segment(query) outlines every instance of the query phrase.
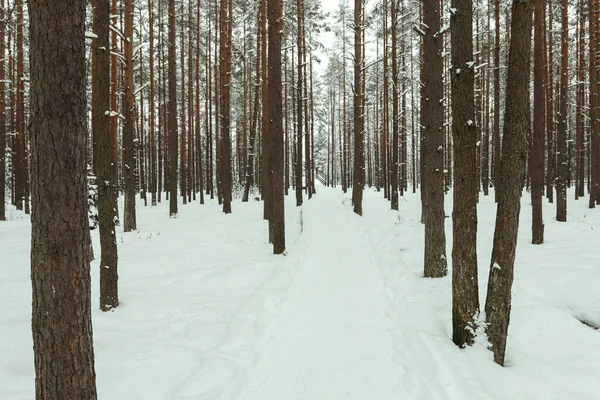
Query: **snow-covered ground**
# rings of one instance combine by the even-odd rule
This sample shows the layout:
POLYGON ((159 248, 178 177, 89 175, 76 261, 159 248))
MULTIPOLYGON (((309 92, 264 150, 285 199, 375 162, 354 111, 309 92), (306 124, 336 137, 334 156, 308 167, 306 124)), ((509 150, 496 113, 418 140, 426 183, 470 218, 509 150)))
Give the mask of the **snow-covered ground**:
MULTIPOLYGON (((473 347, 462 351, 451 343, 451 279, 422 279, 423 232, 418 195, 409 194, 400 200, 400 213, 391 211, 379 192, 366 190, 363 218, 353 215, 348 194, 319 186, 317 195, 301 208, 295 208, 293 192, 286 202, 287 256, 272 256, 260 202, 233 203, 233 215, 223 215, 217 203, 180 205, 179 219, 167 219, 167 203, 154 208, 138 206, 138 232, 118 235, 121 307, 111 313, 98 311, 98 261, 92 264, 94 342, 99 399, 114 400, 234 400, 384 400, 391 399, 424 400, 518 399, 595 400, 600 398, 600 332, 580 323, 579 319, 600 327, 600 210, 587 210, 587 200, 569 201, 569 223, 554 222, 554 206, 544 203, 546 244, 531 246, 529 194, 524 194, 506 367, 494 364, 482 338, 473 347)), ((29 220, 12 211, 12 220, 0 225, 0 400, 34 399, 32 342, 30 330, 31 288, 29 278, 29 220)), ((495 214, 493 196, 481 197, 479 213, 480 296, 484 304, 495 214)), ((451 253, 451 218, 447 218, 448 258, 451 253)), ((447 197, 446 211, 451 215, 451 197, 447 197)), ((94 248, 98 251, 97 232, 93 232, 94 248)))

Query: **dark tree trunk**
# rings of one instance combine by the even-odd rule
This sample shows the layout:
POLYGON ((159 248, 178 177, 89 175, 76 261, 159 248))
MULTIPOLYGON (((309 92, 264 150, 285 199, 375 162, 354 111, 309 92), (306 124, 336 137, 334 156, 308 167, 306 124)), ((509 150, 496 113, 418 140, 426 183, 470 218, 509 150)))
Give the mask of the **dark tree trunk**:
POLYGON ((597 64, 598 60, 595 56, 596 50, 596 14, 596 0, 589 0, 588 8, 589 10, 589 70, 589 104, 590 110, 589 114, 590 120, 590 169, 590 189, 589 208, 595 208, 598 197, 599 182, 598 171, 599 160, 598 159, 599 154, 598 145, 599 123, 597 122, 598 114, 598 85, 597 64))
POLYGON ((297 99, 297 129, 296 152, 295 179, 296 201, 296 205, 300 207, 303 203, 302 186, 302 159, 303 161, 302 152, 302 132, 303 119, 302 115, 303 111, 303 95, 302 84, 303 80, 302 55, 302 29, 303 21, 302 16, 303 4, 303 0, 297 0, 297 18, 298 36, 297 40, 298 62, 297 99))
POLYGON ((545 137, 544 110, 545 106, 544 95, 544 48, 543 44, 544 28, 544 0, 534 0, 535 3, 534 20, 534 93, 533 138, 530 169, 531 173, 532 228, 532 244, 542 244, 544 240, 544 227, 542 209, 542 203, 544 180, 544 151, 545 137))
POLYGON ((392 140, 390 181, 391 191, 391 209, 398 210, 398 180, 399 170, 398 166, 399 158, 399 92, 398 70, 397 49, 397 26, 396 5, 395 0, 390 0, 391 13, 392 59, 392 83, 393 89, 392 110, 392 140))
MULTIPOLYGON (((3 58, 0 62, 0 221, 6 221, 6 216, 5 196, 6 190, 6 84, 5 59, 3 58)), ((5 41, 6 23, 2 23, 0 26, 0 54, 4 56, 5 54, 5 41)), ((0 20, 4 21, 5 17, 5 12, 4 10, 5 4, 4 0, 0 1, 0 20)))
POLYGON ((452 134, 454 142, 454 159, 461 161, 455 163, 454 169, 453 214, 452 282, 453 304, 453 342, 461 347, 472 344, 476 327, 474 321, 479 311, 478 279, 477 272, 477 206, 478 186, 477 166, 478 162, 477 153, 478 131, 475 122, 473 47, 472 37, 473 33, 472 0, 453 0, 451 7, 458 11, 451 16, 451 40, 452 62, 451 80, 452 106, 452 134))
POLYGON ((150 150, 151 154, 150 165, 150 178, 151 206, 157 206, 157 164, 156 133, 155 121, 156 117, 155 112, 155 97, 154 52, 154 19, 153 10, 154 12, 153 0, 148 0, 149 18, 148 22, 149 26, 149 61, 150 83, 150 136, 150 150))
POLYGON ((498 201, 497 214, 489 276, 487 298, 485 307, 487 323, 487 332, 496 363, 503 365, 504 361, 511 305, 511 290, 514 274, 514 266, 519 220, 521 194, 523 185, 526 156, 525 127, 529 125, 530 114, 528 104, 530 81, 531 39, 533 1, 514 0, 512 6, 511 36, 506 95, 506 104, 500 180, 500 195, 498 201))
POLYGON ((175 0, 169 0, 168 44, 168 117, 169 139, 169 155, 170 159, 169 168, 169 190, 170 202, 169 215, 175 218, 178 212, 177 195, 177 180, 178 158, 178 138, 177 115, 177 104, 176 55, 175 48, 176 44, 175 19, 175 0))
POLYGON ((440 0, 424 0, 423 7, 423 22, 427 29, 426 34, 423 38, 423 67, 422 82, 424 94, 421 143, 423 163, 423 182, 422 189, 424 200, 424 207, 423 212, 425 228, 424 277, 442 277, 447 274, 446 243, 444 224, 445 220, 444 203, 444 159, 443 146, 444 140, 442 128, 443 120, 443 83, 442 79, 443 69, 443 59, 441 53, 442 37, 437 34, 440 30, 440 0))
POLYGON ((220 119, 221 123, 219 139, 220 147, 220 174, 221 190, 223 201, 223 212, 227 214, 231 212, 231 202, 232 198, 231 187, 231 151, 230 128, 230 100, 231 88, 232 26, 232 7, 231 0, 221 0, 220 25, 220 74, 221 78, 220 97, 220 119))
POLYGON ((124 32, 125 36, 124 45, 124 53, 125 63, 123 97, 123 163, 124 185, 124 213, 123 215, 125 232, 136 230, 135 193, 136 191, 136 168, 134 137, 135 109, 133 86, 133 16, 134 18, 133 0, 126 0, 125 7, 125 21, 124 32))
POLYGON ((559 92, 560 96, 559 111, 557 129, 557 158, 556 177, 557 205, 557 211, 556 215, 557 221, 565 222, 567 219, 567 184, 569 180, 569 174, 567 152, 567 119, 569 118, 568 111, 568 42, 569 38, 568 33, 568 4, 567 0, 562 0, 562 10, 561 59, 560 88, 559 92))
POLYGON ((97 398, 95 380, 90 291, 90 236, 88 223, 86 153, 87 131, 85 24, 86 0, 56 0, 51 2, 29 1, 30 71, 31 75, 30 108, 30 128, 32 143, 33 204, 31 253, 32 305, 32 325, 36 379, 36 399, 70 399, 93 400, 97 398))
POLYGON ((362 52, 363 30, 362 24, 363 0, 355 0, 354 5, 354 50, 355 54, 354 61, 354 94, 353 98, 354 114, 354 171, 353 192, 354 212, 362 217, 363 211, 362 205, 365 176, 364 165, 365 167, 364 152, 364 121, 363 98, 364 94, 362 73, 363 75, 363 56, 362 52))
POLYGON ((282 0, 268 0, 268 97, 269 101, 268 108, 268 129, 271 133, 270 138, 269 177, 270 182, 272 207, 269 222, 270 236, 272 240, 274 254, 282 254, 285 250, 284 186, 283 133, 281 58, 281 37, 283 29, 282 6, 282 0))
POLYGON ((105 49, 109 49, 110 31, 109 27, 110 9, 110 0, 97 0, 95 12, 95 32, 98 37, 94 42, 94 50, 96 61, 96 79, 93 83, 94 87, 95 108, 92 116, 94 130, 93 134, 95 146, 94 150, 94 168, 97 179, 98 195, 98 210, 101 254, 100 283, 100 310, 108 311, 119 306, 118 291, 118 273, 117 269, 118 257, 115 230, 115 225, 117 202, 116 191, 114 179, 114 162, 110 133, 111 117, 105 114, 110 107, 110 53, 105 49))

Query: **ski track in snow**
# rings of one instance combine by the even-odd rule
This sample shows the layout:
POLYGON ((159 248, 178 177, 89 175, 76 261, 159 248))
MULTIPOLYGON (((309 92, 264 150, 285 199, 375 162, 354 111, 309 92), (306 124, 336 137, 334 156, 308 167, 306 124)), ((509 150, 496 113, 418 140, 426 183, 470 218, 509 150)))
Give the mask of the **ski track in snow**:
MULTIPOLYGON (((92 300, 97 379, 100 400, 477 400, 597 400, 600 377, 600 333, 580 323, 576 318, 600 324, 600 255, 596 249, 600 234, 594 227, 600 226, 600 212, 586 209, 583 201, 570 203, 569 224, 559 224, 550 217, 553 211, 545 202, 546 245, 529 245, 530 214, 527 197, 523 202, 513 290, 513 303, 505 369, 495 365, 483 337, 471 348, 461 350, 451 343, 451 276, 439 279, 422 278, 423 229, 418 195, 401 196, 400 213, 392 211, 380 192, 365 190, 364 217, 352 214, 350 195, 318 185, 318 195, 297 209, 292 191, 286 199, 287 256, 272 256, 260 202, 234 203, 234 214, 224 216, 216 203, 182 205, 177 220, 166 218, 166 202, 154 208, 138 206, 140 232, 118 233, 121 307, 109 314, 98 311, 98 259, 92 263, 92 300)), ((0 319, 0 400, 33 400, 33 357, 30 327, 31 287, 29 279, 29 220, 25 218, 0 224, 0 290, 4 306, 0 319)), ((480 197, 478 246, 480 301, 484 305, 495 213, 493 196, 480 197)), ((451 218, 446 218, 447 256, 450 261, 452 243, 451 218)), ((451 212, 451 196, 446 196, 446 214, 451 212)), ((97 232, 92 233, 95 250, 99 249, 97 232)), ((11 218, 21 218, 19 213, 10 213, 11 218)))

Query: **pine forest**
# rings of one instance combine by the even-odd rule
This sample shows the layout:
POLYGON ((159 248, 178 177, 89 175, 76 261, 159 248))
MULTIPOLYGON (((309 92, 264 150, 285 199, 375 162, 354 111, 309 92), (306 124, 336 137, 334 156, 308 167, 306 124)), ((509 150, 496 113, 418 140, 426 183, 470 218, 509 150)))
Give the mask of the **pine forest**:
POLYGON ((13 400, 343 400, 590 400, 600 398, 600 255, 600 81, 600 0, 0 0, 0 301, 0 399, 13 400))

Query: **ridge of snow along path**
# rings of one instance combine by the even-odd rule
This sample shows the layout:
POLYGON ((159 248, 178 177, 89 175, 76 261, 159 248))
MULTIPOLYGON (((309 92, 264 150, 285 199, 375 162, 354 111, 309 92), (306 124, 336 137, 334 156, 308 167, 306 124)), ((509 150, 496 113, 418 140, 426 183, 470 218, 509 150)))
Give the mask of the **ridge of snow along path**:
MULTIPOLYGON (((600 328, 600 211, 587 209, 587 201, 569 200, 569 223, 556 223, 553 206, 544 205, 546 244, 537 247, 530 244, 531 215, 528 195, 523 198, 506 366, 496 366, 482 336, 472 348, 460 350, 451 341, 451 278, 423 279, 423 226, 420 222, 420 197, 409 193, 400 198, 400 212, 391 211, 382 194, 366 188, 363 218, 352 214, 350 194, 319 186, 317 195, 297 209, 293 192, 286 199, 287 256, 272 256, 260 202, 234 203, 234 214, 224 215, 216 201, 182 207, 177 219, 169 219, 166 201, 156 207, 138 206, 139 232, 124 233, 118 228, 120 308, 105 314, 98 310, 98 258, 92 264, 92 305, 98 393, 101 400, 594 400, 600 399, 600 332, 578 320, 600 328)), ((0 223, 0 400, 34 400, 34 375, 31 330, 31 286, 29 270, 30 223, 28 217, 11 209, 8 221, 0 223)), ((496 210, 493 195, 480 197, 478 245, 480 300, 484 305, 496 210)), ((452 249, 451 218, 446 218, 447 257, 452 249)), ((451 195, 446 196, 446 214, 452 213, 451 195)), ((95 250, 99 250, 97 231, 91 232, 95 250)))

